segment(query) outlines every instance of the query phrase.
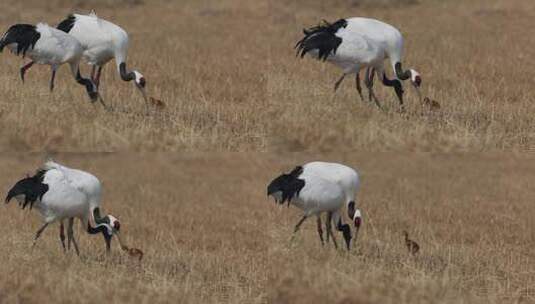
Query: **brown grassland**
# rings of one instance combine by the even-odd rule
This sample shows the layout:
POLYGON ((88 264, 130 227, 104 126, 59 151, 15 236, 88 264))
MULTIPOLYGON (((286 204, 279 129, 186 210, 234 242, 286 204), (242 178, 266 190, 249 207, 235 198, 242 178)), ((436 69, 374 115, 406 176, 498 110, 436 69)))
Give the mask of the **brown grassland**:
POLYGON ((535 62, 531 59, 535 36, 529 32, 535 23, 535 2, 530 0, 254 0, 48 0, 1 0, 0 30, 14 23, 60 22, 68 13, 96 10, 99 15, 123 26, 131 34, 128 66, 139 70, 146 76, 149 95, 164 101, 165 108, 147 107, 133 85, 120 80, 112 62, 104 70, 101 95, 114 108, 107 113, 99 104, 91 105, 83 89, 72 80, 67 67, 60 68, 54 93, 48 92, 49 68, 36 66, 28 72, 24 86, 18 77, 22 60, 6 52, 0 54, 0 143, 1 193, 5 193, 16 181, 37 168, 48 154, 66 165, 90 171, 100 178, 104 187, 103 209, 120 218, 126 242, 146 253, 141 263, 126 256, 114 243, 112 255, 106 256, 102 236, 88 236, 77 223, 76 232, 82 255, 61 252, 57 224, 48 229, 33 250, 30 243, 41 222, 35 211, 18 211, 15 203, 3 206, 0 215, 3 231, 0 237, 0 303, 340 303, 535 303, 535 187, 535 157, 525 153, 535 147, 534 94, 535 62), (406 38, 404 65, 422 72, 424 95, 440 102, 441 110, 433 111, 422 106, 406 82, 407 112, 399 113, 394 93, 376 83, 376 93, 385 105, 386 113, 358 99, 353 79, 347 79, 335 95, 332 86, 341 73, 336 67, 307 58, 297 59, 293 47, 305 27, 347 16, 371 16, 398 26, 406 38), (313 220, 307 221, 293 241, 291 232, 301 213, 294 207, 277 206, 266 198, 265 188, 270 179, 294 166, 317 159, 341 162, 358 169, 362 180, 358 201, 365 222, 351 253, 320 245, 313 220), (422 246, 420 254, 409 256, 401 238, 404 229, 422 246))
MULTIPOLYGON (((296 0, 290 2, 274 1, 270 25, 274 37, 271 45, 268 84, 269 107, 278 119, 273 132, 278 141, 297 150, 331 150, 340 148, 379 151, 391 150, 418 151, 453 151, 524 150, 534 148, 535 130, 532 114, 535 110, 533 84, 534 62, 529 59, 529 51, 535 44, 535 36, 524 33, 533 25, 535 2, 518 0, 429 1, 421 0, 420 4, 388 6, 365 5, 374 1, 347 1, 343 0, 321 1, 296 0), (441 110, 431 112, 422 107, 409 84, 405 84, 408 108, 406 115, 397 114, 397 101, 392 89, 379 89, 378 95, 388 109, 386 116, 370 104, 363 104, 358 97, 353 79, 346 79, 338 93, 333 93, 334 82, 340 77, 341 71, 332 65, 318 63, 311 59, 297 60, 289 47, 300 37, 295 29, 317 24, 322 18, 333 21, 342 16, 371 16, 397 25, 405 37, 405 66, 414 68, 422 73, 424 95, 440 102, 441 110), (351 2, 365 2, 359 6, 350 6, 351 2)), ((409 1, 375 1, 396 3, 409 1)))
POLYGON ((22 60, 6 52, 1 54, 0 69, 5 72, 0 76, 2 96, 0 104, 2 139, 0 149, 5 151, 22 150, 98 151, 206 150, 242 150, 262 147, 267 133, 268 120, 258 111, 266 106, 266 87, 259 71, 264 70, 267 47, 257 41, 262 37, 250 30, 258 20, 266 20, 267 6, 260 1, 252 3, 245 0, 199 1, 195 0, 173 1, 148 1, 144 4, 127 4, 137 1, 78 1, 78 5, 66 0, 36 1, 5 0, 0 5, 3 13, 0 19, 0 27, 7 29, 10 24, 21 22, 31 23, 44 22, 55 25, 73 11, 86 13, 93 8, 101 16, 123 26, 129 32, 130 40, 128 67, 138 69, 146 77, 148 94, 162 100, 167 106, 161 110, 153 109, 147 114, 143 100, 132 83, 124 83, 118 75, 114 61, 105 66, 102 82, 102 96, 115 110, 107 114, 99 104, 91 105, 84 89, 75 83, 67 67, 60 68, 53 95, 48 90, 49 68, 37 66, 28 71, 25 85, 21 83, 18 73, 22 60))
MULTIPOLYGON (((78 223, 75 232, 82 250, 81 259, 72 252, 65 255, 61 252, 57 224, 47 229, 32 251, 31 246, 33 235, 40 225, 36 211, 18 210, 16 204, 4 205, 0 217, 2 225, 0 260, 0 302, 16 303, 71 302, 147 303, 172 302, 195 303, 533 303, 535 299, 534 210, 532 205, 535 189, 529 186, 535 177, 534 158, 522 155, 434 154, 401 155, 392 153, 286 154, 231 153, 137 154, 63 154, 54 157, 70 166, 84 168, 101 177, 105 190, 103 201, 104 210, 121 219, 123 236, 129 245, 144 250, 145 256, 141 264, 122 253, 115 243, 110 257, 105 256, 102 237, 85 234, 78 223), (322 249, 316 233, 314 220, 306 221, 293 243, 290 236, 301 213, 293 207, 277 206, 265 197, 265 185, 279 172, 312 159, 329 159, 349 164, 360 171, 362 182, 358 202, 364 213, 364 224, 351 253, 328 246, 322 249), (401 230, 408 230, 422 248, 415 258, 408 254, 402 239, 401 230)), ((4 173, 0 180, 4 193, 17 180, 40 164, 42 155, 5 155, 0 158, 0 167, 4 173)))

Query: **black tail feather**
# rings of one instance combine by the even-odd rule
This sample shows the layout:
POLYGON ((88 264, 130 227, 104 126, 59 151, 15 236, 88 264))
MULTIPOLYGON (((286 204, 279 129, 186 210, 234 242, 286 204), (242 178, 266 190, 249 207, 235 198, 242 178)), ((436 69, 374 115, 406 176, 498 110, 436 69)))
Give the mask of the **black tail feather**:
POLYGON ((73 27, 76 20, 75 16, 71 14, 67 16, 67 18, 62 21, 57 25, 57 29, 58 29, 64 32, 69 33, 70 31, 73 27))
POLYGON ((297 166, 288 174, 283 174, 274 179, 268 186, 267 190, 267 194, 270 195, 277 192, 282 192, 282 200, 278 202, 283 205, 286 201, 289 205, 291 200, 296 196, 298 196, 300 191, 305 185, 305 181, 298 178, 303 172, 303 166, 297 166))
POLYGON ((37 200, 41 200, 43 196, 49 189, 48 185, 43 184, 43 179, 46 172, 45 170, 39 170, 35 175, 31 177, 27 177, 17 182, 9 191, 4 202, 8 204, 10 200, 15 197, 20 195, 24 195, 24 202, 21 202, 22 208, 23 210, 29 203, 32 210, 34 204, 37 200))
POLYGON ((335 35, 340 28, 344 28, 348 25, 346 19, 341 19, 331 24, 323 19, 323 24, 303 30, 305 37, 296 43, 295 47, 297 51, 296 55, 302 58, 309 52, 313 50, 318 50, 318 59, 325 61, 331 53, 335 55, 339 46, 342 42, 341 38, 335 35))
POLYGON ((18 55, 22 53, 23 57, 25 56, 27 51, 35 46, 40 37, 40 33, 36 29, 35 25, 25 24, 17 24, 10 27, 6 33, 5 33, 0 41, 0 52, 2 52, 5 46, 15 43, 17 44, 17 48, 16 53, 18 55))

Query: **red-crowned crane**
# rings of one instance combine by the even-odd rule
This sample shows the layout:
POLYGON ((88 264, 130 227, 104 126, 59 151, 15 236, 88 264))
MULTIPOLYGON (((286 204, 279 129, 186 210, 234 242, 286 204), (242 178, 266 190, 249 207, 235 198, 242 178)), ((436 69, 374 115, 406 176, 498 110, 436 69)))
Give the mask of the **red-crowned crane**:
POLYGON ((84 50, 80 42, 75 38, 61 31, 39 22, 36 26, 28 24, 16 24, 10 27, 5 33, 0 40, 0 53, 6 47, 10 49, 15 54, 29 57, 32 61, 24 66, 20 69, 20 75, 23 82, 26 71, 35 63, 47 65, 51 65, 52 75, 50 82, 50 91, 54 90, 54 81, 57 69, 62 65, 66 63, 70 65, 71 71, 73 76, 77 82, 85 87, 90 98, 93 102, 99 97, 96 85, 89 79, 83 78, 80 74, 79 66, 84 50))
MULTIPOLYGON (((386 56, 389 60, 393 70, 398 79, 403 80, 410 79, 411 82, 421 100, 421 94, 419 90, 422 80, 420 73, 413 69, 405 70, 402 69, 401 60, 403 53, 403 47, 404 43, 402 35, 398 29, 391 25, 379 20, 369 18, 357 17, 349 19, 353 28, 361 34, 378 43, 389 45, 386 50, 386 56)), ((369 68, 366 72, 366 78, 365 82, 370 92, 370 98, 376 98, 373 92, 373 80, 375 73, 384 83, 389 81, 381 70, 377 71, 373 68, 369 68)), ((357 83, 357 89, 359 90, 361 84, 357 83)), ((361 91, 358 93, 362 96, 361 91)), ((359 81, 358 77, 357 82, 359 81)))
POLYGON ((23 210, 28 204, 31 210, 34 207, 39 211, 45 223, 37 232, 34 239, 34 244, 48 225, 60 221, 60 238, 63 248, 65 249, 63 221, 68 219, 67 237, 69 250, 72 242, 78 255, 79 253, 78 246, 74 238, 73 229, 74 218, 79 218, 87 232, 91 234, 101 233, 104 237, 106 244, 106 249, 109 253, 111 246, 111 240, 114 234, 123 248, 124 246, 119 235, 120 225, 118 220, 111 215, 100 216, 101 185, 99 180, 93 175, 84 171, 69 168, 52 161, 47 161, 36 173, 17 182, 8 192, 5 202, 8 203, 12 198, 16 198, 23 210))
MULTIPOLYGON (((345 203, 346 197, 343 189, 337 184, 321 177, 317 175, 304 173, 302 166, 297 166, 288 174, 282 174, 271 181, 267 188, 267 195, 273 197, 277 203, 282 204, 286 202, 295 206, 304 211, 304 215, 294 228, 294 234, 298 231, 303 222, 310 216, 320 217, 323 212, 327 214, 329 224, 333 218, 336 225, 337 230, 342 232, 348 250, 350 250, 351 233, 349 225, 342 222, 340 211, 345 203)), ((332 237, 335 247, 338 247, 330 226, 328 224, 326 233, 332 237)), ((321 231, 321 223, 318 219, 318 232, 321 231)), ((319 236, 323 244, 323 237, 321 232, 319 236)))
MULTIPOLYGON (((403 53, 403 38, 400 32, 395 27, 375 19, 355 17, 353 18, 341 19, 331 24, 327 22, 304 30, 304 36, 296 45, 297 50, 301 57, 308 53, 320 60, 331 62, 343 69, 343 75, 335 84, 336 91, 346 75, 356 73, 356 86, 360 96, 363 100, 359 72, 363 68, 373 68, 367 73, 366 82, 368 88, 372 91, 373 77, 374 70, 381 78, 385 86, 393 87, 401 105, 403 108, 403 88, 400 80, 410 79, 417 90, 421 84, 421 75, 413 69, 403 70, 401 60, 403 53), (396 78, 391 80, 387 78, 384 69, 384 59, 389 59, 395 72, 396 78)), ((375 97, 376 104, 381 107, 375 97)))
MULTIPOLYGON (((303 165, 303 171, 305 174, 314 175, 321 177, 337 184, 343 189, 345 197, 345 204, 347 208, 348 216, 352 221, 354 225, 355 231, 354 235, 355 240, 362 223, 362 219, 360 210, 356 208, 356 198, 360 185, 359 175, 356 170, 348 166, 339 163, 318 161, 310 162, 303 165)), ((318 216, 318 227, 321 227, 321 220, 318 216)), ((327 222, 327 227, 331 224, 327 222)), ((318 234, 322 234, 320 229, 318 234)))
POLYGON ((69 15, 66 19, 60 22, 57 28, 71 35, 80 41, 84 49, 83 57, 92 68, 91 77, 98 87, 100 83, 100 79, 102 67, 111 60, 115 59, 118 73, 123 81, 134 81, 135 86, 138 88, 147 104, 148 102, 145 90, 146 82, 145 78, 138 70, 128 71, 126 66, 129 38, 127 33, 124 29, 113 23, 98 17, 94 11, 88 15, 74 14, 69 15))

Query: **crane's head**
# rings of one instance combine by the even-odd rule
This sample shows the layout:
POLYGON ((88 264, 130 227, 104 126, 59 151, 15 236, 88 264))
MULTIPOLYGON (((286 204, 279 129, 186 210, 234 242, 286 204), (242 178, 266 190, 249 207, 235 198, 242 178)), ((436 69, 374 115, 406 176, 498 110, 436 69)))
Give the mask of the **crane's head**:
POLYGON ((111 229, 112 234, 114 233, 118 233, 120 230, 121 225, 120 224, 119 220, 112 215, 108 215, 106 216, 108 219, 110 224, 109 225, 111 229))
POLYGON ((124 246, 120 237, 120 231, 121 225, 118 219, 112 215, 110 214, 111 215, 107 215, 103 218, 104 222, 102 225, 103 225, 107 228, 103 233, 106 241, 106 245, 108 252, 111 248, 111 240, 114 235, 116 236, 122 249, 124 246))
POLYGON ((143 88, 144 90, 146 83, 146 81, 144 77, 140 72, 135 70, 133 72, 135 76, 135 83, 138 88, 143 88))
POLYGON ((145 89, 146 85, 146 80, 145 78, 139 71, 135 70, 133 72, 135 76, 134 81, 135 84, 142 94, 146 102, 148 102, 145 89))
POLYGON ((411 83, 412 83, 414 87, 418 88, 421 86, 422 80, 420 73, 413 69, 410 69, 410 75, 411 83))

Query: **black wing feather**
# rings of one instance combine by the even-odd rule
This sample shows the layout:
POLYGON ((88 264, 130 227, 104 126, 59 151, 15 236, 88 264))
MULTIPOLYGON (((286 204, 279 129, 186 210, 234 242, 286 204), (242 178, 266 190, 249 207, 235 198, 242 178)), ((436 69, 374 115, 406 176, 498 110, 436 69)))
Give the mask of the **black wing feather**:
POLYGON ((319 59, 325 61, 331 53, 335 55, 339 46, 342 42, 341 38, 335 35, 340 28, 344 28, 348 25, 346 19, 341 19, 331 24, 324 20, 322 24, 303 30, 305 37, 299 41, 295 46, 297 50, 297 55, 302 58, 307 53, 313 50, 318 50, 318 55, 319 59))
POLYGON ((71 14, 67 16, 67 18, 62 21, 58 24, 57 29, 58 29, 64 32, 69 33, 73 27, 76 20, 75 16, 72 14, 71 14))
POLYGON ((37 30, 36 26, 28 24, 17 24, 10 27, 4 35, 0 41, 0 52, 2 52, 5 46, 13 43, 17 43, 17 48, 16 53, 18 56, 21 52, 24 57, 29 48, 34 48, 41 35, 37 30))
POLYGON ((24 201, 22 204, 22 210, 30 203, 30 209, 32 209, 34 204, 37 200, 41 200, 43 196, 49 189, 48 185, 43 183, 43 179, 46 172, 45 170, 39 170, 34 176, 25 178, 17 182, 9 191, 5 199, 5 203, 9 203, 12 198, 20 195, 24 195, 24 201))
POLYGON ((278 203, 283 204, 288 201, 288 205, 293 198, 299 194, 301 190, 305 185, 305 181, 298 178, 303 172, 303 166, 297 166, 288 174, 283 174, 274 179, 268 186, 267 191, 268 195, 278 192, 282 192, 282 200, 278 203))

